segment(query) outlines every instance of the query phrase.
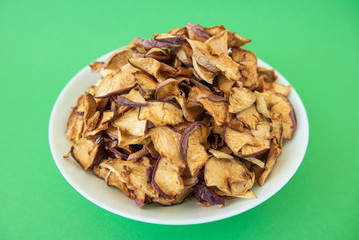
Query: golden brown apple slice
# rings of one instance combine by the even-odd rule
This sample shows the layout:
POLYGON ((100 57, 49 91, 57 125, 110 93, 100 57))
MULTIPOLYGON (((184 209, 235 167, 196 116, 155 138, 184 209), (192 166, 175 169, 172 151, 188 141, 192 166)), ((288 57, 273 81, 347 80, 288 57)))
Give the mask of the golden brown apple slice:
POLYGON ((191 176, 196 176, 201 168, 203 167, 209 157, 206 151, 207 145, 207 138, 209 134, 210 130, 203 125, 199 122, 194 122, 185 129, 182 135, 180 143, 181 149, 186 162, 186 164, 190 172, 191 176))
POLYGON ((237 113, 242 111, 248 108, 253 105, 253 104, 256 100, 256 97, 254 93, 250 90, 246 88, 244 88, 233 87, 230 91, 229 101, 230 103, 229 111, 232 113, 237 113))
POLYGON ((180 108, 172 102, 168 101, 161 101, 157 100, 155 101, 149 101, 147 102, 149 105, 140 108, 138 118, 141 120, 148 120, 152 122, 156 127, 167 125, 175 125, 184 121, 183 116, 183 114, 180 108))
POLYGON ((74 159, 78 162, 85 171, 92 170, 93 166, 98 164, 102 158, 103 156, 103 150, 101 146, 101 140, 97 139, 92 139, 83 138, 79 139, 75 144, 74 142, 71 150, 71 154, 74 159))
POLYGON ((172 164, 171 160, 165 157, 160 156, 155 165, 152 176, 152 181, 158 193, 164 197, 169 199, 173 199, 177 195, 184 193, 184 184, 182 179, 180 175, 178 166, 172 164))
POLYGON ((233 159, 218 159, 212 156, 207 162, 205 166, 204 174, 205 182, 208 187, 216 187, 223 192, 228 196, 240 196, 244 194, 253 186, 254 182, 254 174, 248 171, 246 167, 239 160, 233 159))

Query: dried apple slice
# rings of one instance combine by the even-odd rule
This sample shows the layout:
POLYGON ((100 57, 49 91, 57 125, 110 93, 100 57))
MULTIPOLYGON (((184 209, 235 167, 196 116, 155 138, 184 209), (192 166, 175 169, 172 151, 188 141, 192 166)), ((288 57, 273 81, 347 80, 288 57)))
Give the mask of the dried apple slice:
POLYGON ((218 34, 227 29, 222 25, 219 26, 215 26, 207 27, 204 28, 207 33, 211 36, 218 34))
POLYGON ((199 104, 192 102, 188 102, 184 96, 177 96, 175 98, 180 106, 181 106, 184 118, 188 121, 192 122, 195 121, 198 116, 203 112, 203 108, 201 104, 199 104))
POLYGON ((237 113, 242 111, 250 107, 256 100, 256 95, 250 90, 246 88, 243 88, 233 87, 230 92, 229 101, 230 102, 229 111, 232 113, 237 113))
POLYGON ((148 134, 151 136, 152 142, 156 150, 161 156, 170 160, 172 164, 178 167, 182 171, 186 166, 184 158, 180 148, 181 133, 178 132, 174 129, 167 127, 157 127, 149 130, 148 134))
POLYGON ((142 136, 135 136, 130 134, 126 131, 121 131, 119 128, 118 133, 118 144, 117 146, 121 148, 126 149, 131 145, 142 145, 146 143, 147 141, 146 135, 142 136))
POLYGON ((203 42, 207 40, 210 36, 201 25, 197 24, 188 23, 186 26, 188 33, 189 38, 195 40, 201 41, 203 42))
POLYGON ((139 71, 134 73, 135 80, 142 88, 147 90, 148 91, 154 91, 156 88, 158 84, 153 78, 152 76, 145 72, 139 70, 139 71))
POLYGON ((274 70, 271 69, 271 70, 261 67, 258 67, 257 69, 258 75, 258 79, 261 80, 262 80, 267 83, 271 83, 275 81, 276 81, 277 77, 275 74, 274 70))
POLYGON ((132 89, 128 94, 124 94, 121 96, 117 95, 116 98, 114 97, 111 98, 115 104, 115 105, 119 107, 116 110, 119 115, 127 111, 132 107, 136 107, 147 106, 146 100, 143 97, 138 90, 134 89, 132 89))
POLYGON ((187 188, 189 189, 185 189, 183 193, 178 195, 174 196, 174 198, 170 200, 170 199, 160 196, 159 198, 153 199, 151 200, 156 203, 157 203, 162 206, 170 206, 174 205, 181 204, 186 198, 193 190, 192 188, 187 188))
POLYGON ((177 47, 179 48, 175 48, 176 57, 184 64, 187 66, 191 66, 192 64, 188 58, 186 53, 183 47, 177 47))
POLYGON ((128 64, 128 60, 133 57, 133 53, 131 50, 127 49, 122 49, 117 51, 112 54, 111 55, 104 64, 104 69, 113 70, 115 71, 121 69, 124 65, 128 64))
POLYGON ((181 93, 178 87, 178 86, 179 81, 171 78, 164 81, 159 84, 158 85, 155 91, 155 99, 160 100, 166 100, 180 95, 181 93))
POLYGON ((233 86, 236 82, 227 78, 221 73, 217 75, 217 85, 219 89, 223 92, 224 92, 224 96, 228 99, 231 93, 231 89, 232 91, 233 86))
POLYGON ((250 131, 251 133, 254 137, 254 145, 252 145, 248 144, 242 147, 241 152, 242 156, 240 157, 255 157, 263 154, 269 151, 271 142, 270 139, 270 134, 271 124, 270 124, 266 122, 259 122, 257 126, 257 129, 251 129, 250 131))
POLYGON ((270 147, 270 140, 264 139, 256 139, 256 145, 246 145, 241 148, 242 157, 246 158, 251 157, 255 157, 263 154, 269 151, 270 147))
POLYGON ((108 97, 112 95, 115 95, 120 94, 133 88, 136 84, 135 79, 134 77, 126 78, 123 71, 120 71, 113 75, 109 74, 99 80, 98 86, 96 89, 95 97, 99 98, 100 97, 108 97))
POLYGON ((171 160, 165 157, 160 156, 155 165, 152 176, 152 181, 158 193, 164 197, 169 199, 173 199, 177 195, 184 193, 184 186, 183 181, 180 175, 178 166, 172 164, 171 160))
POLYGON ((216 124, 217 125, 223 125, 228 123, 229 121, 229 107, 228 100, 224 98, 214 94, 208 94, 210 95, 203 94, 201 94, 197 96, 197 100, 213 117, 216 124))
POLYGON ((148 104, 146 103, 140 103, 132 101, 125 97, 118 95, 116 100, 117 100, 118 105, 122 106, 135 107, 141 107, 148 106, 148 104))
POLYGON ((283 95, 276 93, 275 93, 271 95, 271 99, 270 104, 274 104, 273 105, 270 110, 270 111, 281 114, 283 117, 283 137, 290 140, 293 136, 296 129, 297 124, 296 123, 296 118, 294 110, 288 98, 283 95))
POLYGON ((105 180, 106 184, 109 186, 114 186, 118 188, 123 191, 126 196, 130 198, 132 197, 130 191, 122 181, 117 177, 115 172, 111 171, 107 168, 101 166, 101 163, 99 166, 95 166, 93 171, 96 176, 105 180))
POLYGON ((244 164, 239 161, 235 159, 218 159, 212 156, 207 162, 205 166, 204 174, 205 182, 208 187, 216 187, 223 192, 229 196, 234 196, 243 195, 253 186, 254 182, 254 174, 248 171, 244 164))
POLYGON ((236 116, 244 125, 249 127, 252 129, 256 129, 257 127, 258 122, 263 121, 262 117, 260 115, 257 111, 255 106, 253 104, 252 106, 243 111, 239 112, 236 116))
POLYGON ((81 136, 83 129, 84 125, 83 116, 82 116, 77 113, 76 112, 75 108, 74 107, 68 119, 65 135, 68 139, 76 142, 77 141, 81 138, 81 136))
POLYGON ((209 157, 206 151, 207 145, 207 138, 210 131, 204 125, 199 122, 194 122, 185 129, 181 138, 180 143, 181 149, 186 162, 186 164, 190 172, 191 176, 197 175, 199 171, 204 165, 209 157))
POLYGON ((208 39, 205 43, 209 45, 212 49, 212 52, 210 52, 214 55, 219 55, 223 53, 226 54, 228 54, 228 35, 229 31, 227 30, 225 30, 215 35, 208 39))
POLYGON ((152 141, 150 142, 146 145, 145 146, 152 158, 156 159, 160 156, 158 152, 156 150, 152 141))
POLYGON ((95 113, 97 108, 97 105, 95 100, 93 96, 90 94, 86 92, 84 94, 83 105, 84 103, 84 117, 85 121, 92 117, 95 113))
POLYGON ((144 58, 137 57, 129 59, 129 61, 133 66, 142 70, 148 73, 153 76, 160 82, 164 81, 170 77, 172 77, 176 76, 177 70, 174 68, 164 63, 158 61, 152 58, 144 58))
POLYGON ((217 74, 210 71, 198 64, 196 58, 195 60, 195 55, 192 56, 192 60, 193 66, 195 71, 194 74, 197 74, 198 78, 207 82, 211 84, 213 83, 213 80, 214 78, 217 74))
POLYGON ((151 182, 148 182, 147 173, 147 168, 151 167, 150 160, 144 156, 143 158, 129 161, 126 161, 118 159, 113 159, 102 162, 99 167, 108 169, 110 172, 114 173, 115 177, 121 182, 120 187, 123 191, 123 188, 130 190, 130 195, 136 200, 140 200, 145 203, 146 194, 149 198, 154 198, 158 197, 158 193, 156 192, 151 182))
POLYGON ((240 63, 240 71, 241 77, 240 81, 243 82, 243 86, 248 88, 250 89, 254 89, 259 86, 258 76, 257 69, 257 59, 254 53, 250 51, 239 48, 232 48, 232 56, 233 60, 239 63, 240 63))
MULTIPOLYGON (((212 51, 210 47, 207 47, 206 45, 204 46, 199 46, 194 48, 193 51, 192 60, 194 61, 195 59, 196 63, 197 63, 207 70, 212 73, 216 73, 220 71, 210 60, 209 56, 209 52, 212 51), (203 49, 204 53, 202 53, 200 49, 204 48, 203 49)), ((199 42, 191 42, 192 46, 194 44, 199 44, 199 42)), ((195 64, 193 61, 193 64, 196 71, 196 69, 195 64)))
POLYGON ((88 130, 84 132, 84 136, 86 137, 93 136, 107 129, 109 124, 113 119, 115 115, 116 114, 112 111, 104 111, 102 114, 101 118, 97 123, 97 125, 95 129, 91 131, 88 131, 88 130))
MULTIPOLYGON (((139 104, 140 105, 146 104, 146 100, 143 97, 139 92, 138 90, 134 89, 133 89, 127 94, 121 95, 131 101, 139 104)), ((141 107, 139 106, 133 106, 136 107, 141 107)))
POLYGON ((215 157, 219 159, 234 159, 234 157, 233 156, 228 154, 224 152, 213 149, 209 149, 209 152, 215 157))
MULTIPOLYGON (((254 164, 259 167, 261 168, 265 168, 265 163, 262 161, 254 157, 248 157, 240 156, 240 159, 243 160, 247 161, 254 164)), ((246 163, 245 165, 247 166, 246 163)))
POLYGON ((104 65, 104 62, 94 61, 93 63, 88 66, 90 67, 92 72, 99 73, 100 73, 101 69, 103 69, 104 65))
POLYGON ((235 194, 229 195, 226 193, 216 188, 214 188, 214 193, 218 195, 218 196, 222 196, 227 198, 230 197, 235 197, 247 199, 253 199, 257 198, 257 197, 254 192, 250 189, 246 192, 242 194, 235 194))
POLYGON ((234 116, 236 115, 231 115, 231 118, 229 123, 228 126, 234 130, 241 132, 243 132, 244 126, 244 124, 239 120, 234 116))
POLYGON ((113 146, 108 146, 108 144, 105 145, 105 150, 106 148, 107 152, 105 152, 105 155, 109 158, 116 158, 127 159, 128 157, 128 155, 123 153, 118 149, 116 147, 118 143, 118 141, 117 140, 112 143, 115 146, 111 147, 113 146))
POLYGON ((136 152, 132 153, 128 156, 127 161, 141 158, 149 154, 149 152, 147 148, 145 147, 142 148, 142 149, 136 152))
POLYGON ((146 48, 144 49, 161 48, 168 48, 177 46, 177 44, 170 43, 166 42, 163 42, 157 41, 153 39, 142 39, 138 37, 137 36, 134 40, 135 45, 142 47, 146 48))
POLYGON ((123 132, 127 133, 133 136, 144 136, 145 134, 147 122, 146 120, 141 120, 138 118, 139 110, 138 108, 133 108, 125 113, 118 119, 111 124, 115 127, 116 127, 123 132))
MULTIPOLYGON (((202 200, 206 202, 210 203, 210 205, 219 205, 217 206, 222 207, 226 204, 225 203, 224 199, 220 197, 208 188, 202 185, 196 185, 194 189, 195 189, 196 195, 202 200)), ((203 202, 201 205, 203 206, 203 202)), ((206 206, 208 206, 207 204, 206 206)))
POLYGON ((285 96, 288 96, 290 92, 291 88, 290 86, 287 86, 276 82, 270 83, 263 82, 262 91, 269 92, 273 92, 281 94, 285 96))
MULTIPOLYGON (((199 52, 203 55, 202 59, 206 59, 205 60, 212 65, 213 65, 223 73, 228 79, 238 81, 239 79, 237 75, 239 70, 239 64, 235 62, 232 58, 228 56, 228 53, 222 53, 218 55, 211 55, 210 53, 212 50, 210 46, 204 43, 197 41, 191 40, 187 40, 191 46, 194 52, 199 52)), ((203 67, 207 68, 210 64, 204 64, 203 62, 203 67)), ((196 58, 197 63, 199 59, 200 58, 196 58)), ((194 55, 192 56, 196 56, 198 55, 194 55)))
POLYGON ((210 60, 217 68, 221 70, 221 71, 227 78, 231 80, 238 81, 239 79, 237 75, 239 71, 239 64, 234 61, 233 60, 229 55, 228 57, 228 53, 221 53, 221 54, 213 56, 210 60))
POLYGON ((92 132, 96 127, 100 119, 100 115, 101 115, 99 111, 96 111, 95 114, 84 122, 85 123, 84 125, 83 136, 85 136, 87 137, 89 132, 92 132))
POLYGON ((262 114, 265 118, 269 118, 270 119, 271 117, 267 107, 267 104, 264 98, 260 93, 256 92, 255 91, 256 99, 256 108, 258 112, 262 114))
POLYGON ((183 116, 181 109, 176 106, 173 102, 159 101, 148 101, 149 106, 141 107, 140 109, 138 117, 141 120, 148 120, 152 122, 156 127, 160 126, 169 125, 175 125, 184 121, 183 116))
POLYGON ((258 180, 258 182, 260 185, 264 185, 264 184, 268 178, 274 166, 279 155, 280 155, 283 150, 283 149, 278 143, 276 138, 275 137, 272 141, 271 147, 269 151, 267 160, 265 165, 265 169, 264 171, 258 180))
POLYGON ((273 113, 271 116, 272 126, 272 130, 270 133, 270 139, 276 138, 277 140, 277 142, 280 147, 282 146, 283 130, 283 119, 282 115, 277 113, 273 113))
POLYGON ((231 37, 232 41, 229 44, 230 47, 232 48, 241 47, 250 42, 251 42, 251 40, 240 36, 236 33, 234 31, 232 34, 232 39, 231 37))
POLYGON ((270 139, 271 125, 269 122, 259 122, 257 125, 257 129, 251 129, 250 131, 253 136, 257 138, 268 139, 270 139))
POLYGON ((272 82, 272 87, 274 92, 279 93, 285 96, 288 96, 290 92, 291 88, 292 87, 288 86, 275 82, 273 84, 272 82))
POLYGON ((113 140, 117 139, 118 137, 118 129, 115 127, 111 125, 110 125, 105 132, 107 136, 108 136, 113 140))
POLYGON ((74 159, 78 162, 85 171, 92 170, 93 166, 98 164, 102 157, 103 151, 101 147, 101 140, 99 139, 92 139, 82 138, 72 145, 71 154, 74 159))
POLYGON ((138 37, 135 38, 134 43, 137 45, 145 47, 146 49, 161 48, 168 48, 177 47, 181 45, 185 42, 185 38, 183 36, 171 34, 161 34, 157 33, 159 34, 152 34, 154 35, 154 39, 142 39, 138 37))
POLYGON ((256 143, 254 138, 250 133, 246 132, 242 132, 236 131, 228 127, 225 127, 224 130, 224 138, 227 145, 232 151, 236 154, 241 150, 243 146, 247 144, 250 145, 255 145, 256 143))
POLYGON ((163 42, 173 44, 173 47, 180 46, 185 42, 185 38, 184 37, 180 35, 170 34, 164 34, 158 33, 156 34, 152 34, 154 35, 154 39, 159 42, 163 42))

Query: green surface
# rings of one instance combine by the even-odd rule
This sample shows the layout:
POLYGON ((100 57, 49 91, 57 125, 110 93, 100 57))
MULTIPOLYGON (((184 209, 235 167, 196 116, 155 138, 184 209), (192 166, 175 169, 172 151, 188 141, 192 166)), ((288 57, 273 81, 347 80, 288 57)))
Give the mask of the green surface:
POLYGON ((359 213, 358 160, 354 152, 358 150, 358 92, 359 14, 359 1, 216 1, 154 1, 149 2, 129 1, 20 1, 0 0, 0 59, 1 85, 0 90, 1 110, 1 172, 0 239, 113 239, 244 239, 359 239, 359 213), (223 24, 229 29, 253 40, 247 47, 282 73, 294 86, 304 102, 310 121, 310 141, 305 159, 297 172, 287 185, 268 201, 245 213, 215 223, 187 226, 162 226, 138 222, 115 215, 100 208, 84 198, 69 185, 57 169, 51 155, 48 142, 48 125, 51 109, 59 93, 72 76, 94 59, 131 41, 135 36, 148 37, 155 32, 165 32, 173 27, 184 26, 187 22, 198 23, 207 26, 223 24))

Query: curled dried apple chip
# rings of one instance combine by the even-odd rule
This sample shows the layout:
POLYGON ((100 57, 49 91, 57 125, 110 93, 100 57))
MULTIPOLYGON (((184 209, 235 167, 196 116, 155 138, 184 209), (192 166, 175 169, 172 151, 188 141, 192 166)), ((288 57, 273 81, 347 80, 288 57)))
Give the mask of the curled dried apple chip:
POLYGON ((215 187, 217 188, 228 196, 241 196, 245 194, 253 186, 254 182, 254 174, 246 169, 243 163, 236 159, 218 159, 212 156, 207 162, 205 166, 204 174, 205 180, 206 185, 210 187, 215 187))
MULTIPOLYGON (((122 189, 126 189, 125 191, 133 198, 136 200, 142 200, 144 203, 146 200, 146 195, 150 198, 157 198, 158 194, 155 190, 151 182, 148 182, 147 173, 147 169, 151 166, 149 158, 144 157, 143 158, 134 160, 129 160, 127 161, 119 159, 110 159, 103 162, 99 165, 99 168, 106 169, 109 171, 107 174, 113 173, 113 178, 115 178, 115 184, 108 184, 110 185, 114 185, 122 189)), ((109 180, 107 175, 107 181, 109 180)))
POLYGON ((243 111, 239 112, 236 116, 244 125, 249 127, 252 129, 256 129, 257 127, 257 123, 261 121, 262 119, 255 106, 253 104, 252 106, 243 111))
POLYGON ((94 166, 98 164, 102 157, 102 155, 101 140, 97 139, 92 139, 82 138, 73 145, 71 151, 71 155, 81 166, 85 171, 91 170, 94 166))
POLYGON ((278 83, 275 71, 257 66, 257 56, 252 52, 241 47, 252 41, 228 30, 223 26, 202 27, 201 25, 188 23, 183 28, 174 28, 167 33, 153 33, 153 39, 135 38, 128 46, 115 52, 103 62, 94 62, 88 66, 100 77, 96 84, 89 85, 86 92, 78 98, 76 105, 69 114, 65 135, 72 145, 70 152, 63 157, 73 157, 85 171, 92 171, 109 185, 118 187, 140 207, 150 203, 168 206, 182 203, 186 198, 196 199, 199 205, 208 207, 215 205, 223 207, 226 200, 236 197, 249 199, 257 197, 251 189, 255 181, 262 185, 267 181, 283 149, 282 138, 292 139, 297 125, 293 107, 287 97, 291 87, 278 83))
POLYGON ((229 101, 230 103, 229 111, 232 113, 237 113, 242 111, 250 107, 256 100, 256 95, 250 90, 246 88, 244 88, 232 87, 230 91, 229 101))
POLYGON ((182 172, 185 167, 185 160, 183 155, 181 151, 180 144, 182 134, 171 128, 164 126, 166 127, 157 127, 149 130, 149 134, 151 137, 152 142, 156 150, 161 156, 166 158, 170 160, 172 164, 178 167, 182 172))
POLYGON ((201 94, 197 96, 197 102, 199 102, 208 113, 212 115, 216 124, 220 126, 229 122, 229 107, 228 100, 224 98, 217 95, 211 93, 211 94, 207 95, 205 94, 201 94))
POLYGON ((139 111, 138 118, 141 120, 148 120, 152 122, 155 126, 174 125, 175 125, 184 121, 183 116, 183 114, 180 108, 176 106, 173 102, 159 101, 150 101, 152 102, 148 102, 148 106, 141 107, 139 111))
POLYGON ((201 41, 205 41, 206 39, 210 38, 210 36, 201 25, 197 24, 188 23, 186 26, 188 33, 189 38, 195 40, 201 41))
POLYGON ((283 137, 287 139, 291 139, 293 136, 297 126, 295 113, 293 107, 288 99, 288 98, 283 95, 276 93, 272 94, 271 93, 270 103, 272 106, 270 109, 270 111, 274 112, 283 116, 283 137))
POLYGON ((168 158, 163 157, 159 157, 156 163, 154 168, 152 177, 152 181, 158 193, 164 197, 169 199, 173 199, 177 195, 184 193, 184 186, 183 181, 180 175, 178 166, 174 165, 168 158))
POLYGON ((164 81, 165 80, 170 77, 174 77, 176 75, 177 71, 176 69, 164 63, 160 62, 155 59, 151 58, 144 58, 136 57, 128 60, 133 66, 142 70, 148 73, 153 76, 160 82, 164 81))
POLYGON ((104 67, 104 62, 100 62, 96 61, 89 65, 89 68, 90 66, 92 72, 99 73, 100 73, 101 69, 104 67))
POLYGON ((166 100, 180 95, 181 93, 178 87, 179 80, 173 79, 171 78, 164 81, 159 84, 158 85, 155 91, 155 98, 158 100, 166 100))
POLYGON ((209 152, 215 157, 219 159, 232 159, 235 158, 231 155, 224 152, 213 149, 209 149, 209 152))
POLYGON ((68 139, 74 141, 74 142, 78 141, 81 137, 84 126, 84 123, 83 116, 82 116, 75 111, 75 108, 74 108, 71 113, 68 119, 65 135, 68 139))
POLYGON ((128 63, 128 60, 133 57, 133 53, 131 50, 127 49, 122 49, 117 51, 112 54, 111 55, 104 64, 103 68, 106 69, 108 69, 116 71, 121 68, 128 63))
POLYGON ((207 160, 209 156, 206 151, 207 145, 207 138, 209 134, 209 130, 202 124, 198 122, 194 122, 185 129, 182 135, 180 143, 181 149, 186 162, 186 164, 189 169, 191 175, 194 176, 198 174, 199 170, 203 167, 207 160))
POLYGON ((229 31, 227 30, 225 30, 213 36, 206 41, 207 44, 212 47, 212 51, 211 53, 215 55, 219 55, 223 53, 226 54, 228 53, 228 35, 229 31))
POLYGON ((138 116, 140 111, 136 108, 134 108, 125 113, 118 119, 111 124, 115 127, 116 127, 123 132, 130 134, 134 136, 144 136, 146 131, 147 121, 145 120, 140 120, 138 116))
POLYGON ((238 153, 242 148, 244 146, 247 144, 250 145, 255 145, 255 139, 253 135, 247 132, 240 132, 232 129, 228 127, 227 127, 225 128, 224 129, 224 138, 227 145, 234 153, 238 153))

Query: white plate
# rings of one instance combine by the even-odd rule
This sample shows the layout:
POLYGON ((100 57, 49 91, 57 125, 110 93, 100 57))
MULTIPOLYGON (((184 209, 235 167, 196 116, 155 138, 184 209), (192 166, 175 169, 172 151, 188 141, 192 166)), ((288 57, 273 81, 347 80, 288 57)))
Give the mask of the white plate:
MULTIPOLYGON (((221 208, 214 206, 206 208, 197 205, 195 201, 187 200, 182 204, 169 207, 162 207, 155 204, 148 205, 141 209, 132 200, 128 198, 118 189, 114 187, 108 187, 104 180, 98 178, 92 173, 84 172, 80 166, 72 159, 63 159, 62 156, 68 153, 71 147, 70 141, 65 138, 65 130, 67 121, 71 107, 75 105, 78 97, 86 91, 88 86, 92 85, 99 79, 100 75, 91 72, 90 68, 87 66, 75 75, 62 91, 57 100, 53 108, 50 119, 49 128, 49 141, 52 154, 57 167, 65 178, 79 193, 92 202, 101 207, 109 211, 124 217, 144 222, 160 224, 177 225, 196 224, 215 221, 233 216, 246 211, 260 204, 272 196, 284 186, 292 177, 300 165, 305 154, 308 142, 309 134, 309 129, 307 115, 303 103, 294 88, 292 88, 289 98, 295 110, 298 124, 295 134, 292 140, 284 143, 284 149, 265 185, 261 187, 256 184, 253 189, 258 198, 256 199, 235 199, 227 201, 225 207, 221 208)), ((277 71, 278 82, 288 85, 290 83, 277 71)), ((258 65, 269 69, 273 69, 270 65, 258 59, 258 65)), ((109 53, 96 60, 103 61, 111 54, 109 53)))

